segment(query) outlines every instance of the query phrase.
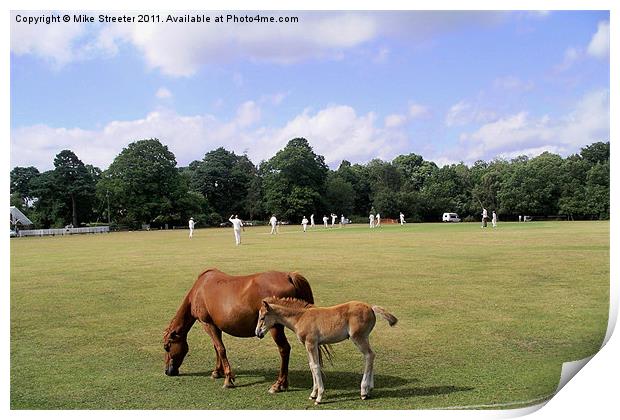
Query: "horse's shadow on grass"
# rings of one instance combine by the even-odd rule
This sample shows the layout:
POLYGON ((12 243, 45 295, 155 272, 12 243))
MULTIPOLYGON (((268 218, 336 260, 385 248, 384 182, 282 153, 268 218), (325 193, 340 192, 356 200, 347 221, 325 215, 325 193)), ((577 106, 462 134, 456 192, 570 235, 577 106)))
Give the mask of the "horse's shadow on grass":
MULTIPOLYGON (((461 387, 453 385, 427 386, 414 386, 418 379, 406 379, 395 375, 375 374, 375 387, 371 394, 371 399, 388 398, 402 398, 426 396, 433 396, 475 390, 471 387, 461 387)), ((326 391, 330 396, 323 404, 335 403, 360 398, 360 384, 362 377, 361 373, 346 371, 336 371, 326 370, 323 379, 326 391)), ((255 369, 253 370, 240 370, 235 372, 236 377, 235 384, 236 388, 244 388, 264 384, 266 389, 277 379, 277 371, 266 369, 255 369)), ((312 379, 309 371, 301 370, 289 370, 289 392, 310 393, 312 386, 312 379)), ((187 373, 186 376, 203 376, 210 377, 210 372, 187 373)))

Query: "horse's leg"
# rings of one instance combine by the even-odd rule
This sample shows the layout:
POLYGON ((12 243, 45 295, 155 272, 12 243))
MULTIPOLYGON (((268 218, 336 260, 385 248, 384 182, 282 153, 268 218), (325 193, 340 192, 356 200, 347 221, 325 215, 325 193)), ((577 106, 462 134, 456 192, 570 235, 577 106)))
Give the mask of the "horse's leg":
MULTIPOLYGON (((216 357, 216 366, 211 375, 215 379, 220 378, 224 376, 224 370, 223 366, 222 361, 215 345, 215 342, 212 340, 214 344, 214 348, 216 357)), ((210 335, 211 335, 209 328, 204 323, 203 325, 204 330, 210 335)), ((221 330, 217 329, 216 332, 220 341, 221 341, 221 330)))
POLYGON ((313 374, 313 389, 309 399, 315 399, 315 404, 319 404, 322 400, 324 389, 321 373, 321 367, 319 361, 319 351, 318 344, 310 341, 306 341, 305 345, 308 352, 309 361, 309 365, 311 370, 313 374))
POLYGON ((364 372, 361 384, 361 398, 364 399, 368 398, 369 393, 374 387, 374 374, 373 367, 375 355, 370 347, 368 335, 360 335, 358 336, 352 336, 351 339, 360 351, 364 354, 365 364, 364 372))
POLYGON ((274 341, 278 347, 281 359, 281 363, 279 375, 276 382, 270 387, 269 392, 274 393, 288 390, 288 369, 291 347, 287 340, 286 336, 284 332, 284 327, 281 325, 275 325, 270 331, 274 341))
POLYGON ((226 388, 230 388, 234 387, 234 375, 230 367, 226 354, 226 350, 223 342, 221 337, 222 333, 221 330, 214 325, 209 323, 204 324, 206 330, 209 334, 212 340, 217 354, 223 367, 225 379, 223 387, 226 388))
POLYGON ((312 379, 312 388, 311 393, 309 397, 309 399, 316 399, 318 391, 318 387, 315 372, 313 361, 312 352, 311 350, 308 350, 308 355, 309 365, 311 373, 312 379))

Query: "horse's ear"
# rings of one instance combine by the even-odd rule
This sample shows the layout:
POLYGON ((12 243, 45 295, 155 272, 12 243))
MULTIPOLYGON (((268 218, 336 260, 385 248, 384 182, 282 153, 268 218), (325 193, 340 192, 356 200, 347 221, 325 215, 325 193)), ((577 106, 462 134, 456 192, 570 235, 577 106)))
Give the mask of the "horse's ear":
POLYGON ((263 307, 266 311, 270 311, 271 309, 270 305, 264 300, 262 302, 263 307))

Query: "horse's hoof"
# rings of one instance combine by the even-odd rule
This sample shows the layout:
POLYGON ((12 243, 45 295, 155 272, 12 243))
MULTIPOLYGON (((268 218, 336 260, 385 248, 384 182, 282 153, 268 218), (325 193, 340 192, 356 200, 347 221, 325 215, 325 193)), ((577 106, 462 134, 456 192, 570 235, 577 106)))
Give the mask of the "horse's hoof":
POLYGON ((319 401, 316 401, 315 400, 314 405, 318 405, 322 402, 319 401))
POLYGON ((213 371, 211 375, 212 378, 215 379, 222 378, 223 376, 223 374, 221 372, 217 371, 213 371))
POLYGON ((368 395, 361 395, 361 399, 364 400, 366 400, 368 397, 368 395))
POLYGON ((275 384, 271 386, 268 392, 272 394, 287 391, 288 387, 281 384, 277 385, 278 384, 275 384))

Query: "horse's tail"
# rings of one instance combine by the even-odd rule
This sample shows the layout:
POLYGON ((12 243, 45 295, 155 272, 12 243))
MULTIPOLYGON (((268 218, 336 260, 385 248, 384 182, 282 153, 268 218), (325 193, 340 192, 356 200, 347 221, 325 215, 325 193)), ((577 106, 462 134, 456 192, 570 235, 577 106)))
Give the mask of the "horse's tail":
POLYGON ((395 316, 388 312, 383 308, 379 306, 372 306, 372 309, 374 313, 380 315, 388 322, 390 326, 394 326, 398 321, 398 320, 395 316))
POLYGON ((296 272, 288 273, 289 281, 293 286, 296 293, 295 298, 303 300, 311 304, 314 304, 314 299, 312 290, 309 283, 305 277, 300 274, 296 272))

